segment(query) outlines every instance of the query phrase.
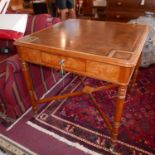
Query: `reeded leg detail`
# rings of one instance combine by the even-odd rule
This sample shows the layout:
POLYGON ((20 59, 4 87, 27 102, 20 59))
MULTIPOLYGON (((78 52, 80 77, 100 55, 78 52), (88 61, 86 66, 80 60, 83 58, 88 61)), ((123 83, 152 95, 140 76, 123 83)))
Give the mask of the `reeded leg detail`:
POLYGON ((113 150, 116 143, 117 138, 118 136, 119 130, 121 119, 122 114, 124 106, 125 98, 126 96, 127 86, 119 86, 118 89, 118 94, 116 103, 115 112, 113 126, 112 134, 111 139, 111 150, 113 150))

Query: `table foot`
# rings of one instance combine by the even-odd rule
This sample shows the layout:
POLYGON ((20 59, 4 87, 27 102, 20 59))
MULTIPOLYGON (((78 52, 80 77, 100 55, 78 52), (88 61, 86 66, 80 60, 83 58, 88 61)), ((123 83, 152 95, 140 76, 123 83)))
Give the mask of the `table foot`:
POLYGON ((33 109, 33 117, 36 118, 38 114, 38 111, 34 111, 33 109))
POLYGON ((109 152, 114 152, 114 146, 110 146, 109 150, 111 151, 109 152))
POLYGON ((117 145, 111 144, 113 143, 109 140, 107 140, 105 144, 105 146, 109 151, 110 152, 112 153, 110 154, 121 154, 116 151, 117 150, 115 146, 117 145))

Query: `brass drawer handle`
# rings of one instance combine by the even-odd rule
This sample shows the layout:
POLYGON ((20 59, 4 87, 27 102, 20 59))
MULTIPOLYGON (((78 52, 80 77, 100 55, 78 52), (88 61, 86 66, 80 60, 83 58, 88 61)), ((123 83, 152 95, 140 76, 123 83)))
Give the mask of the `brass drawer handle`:
POLYGON ((117 2, 117 5, 120 6, 122 5, 122 2, 118 1, 120 2, 117 2))
POLYGON ((65 59, 62 59, 59 61, 59 65, 64 65, 65 59))
POLYGON ((140 6, 141 5, 145 5, 145 0, 141 0, 140 6))
POLYGON ((116 18, 120 18, 121 16, 120 15, 116 15, 116 18))
POLYGON ((59 62, 60 68, 60 74, 62 78, 64 74, 65 74, 64 69, 64 67, 65 59, 61 59, 59 62))

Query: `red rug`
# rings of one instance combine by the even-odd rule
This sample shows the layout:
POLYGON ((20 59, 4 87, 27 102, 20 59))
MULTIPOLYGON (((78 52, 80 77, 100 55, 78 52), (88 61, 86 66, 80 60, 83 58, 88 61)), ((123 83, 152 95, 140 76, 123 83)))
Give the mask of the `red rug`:
MULTIPOLYGON (((93 106, 88 96, 86 95, 74 97, 64 100, 55 101, 47 105, 44 109, 40 111, 36 118, 33 118, 29 124, 39 129, 48 133, 54 133, 61 136, 70 141, 82 145, 81 148, 85 147, 87 150, 91 150, 98 153, 103 153, 104 155, 115 154, 120 153, 124 155, 151 155, 155 153, 155 87, 155 65, 145 69, 141 69, 138 76, 137 85, 134 92, 130 93, 128 91, 126 100, 125 107, 123 114, 119 137, 117 143, 116 152, 111 153, 108 148, 109 146, 109 139, 110 135, 105 124, 97 111, 93 106)), ((101 91, 93 94, 98 102, 101 109, 109 116, 111 121, 113 120, 114 106, 115 104, 114 99, 117 94, 115 89, 111 89, 106 91, 101 91)), ((70 91, 74 91, 83 88, 77 75, 73 79, 68 86, 64 88, 61 93, 65 93, 70 91)), ((89 78, 84 79, 86 85, 92 85, 95 87, 107 84, 101 81, 96 80, 89 78)))

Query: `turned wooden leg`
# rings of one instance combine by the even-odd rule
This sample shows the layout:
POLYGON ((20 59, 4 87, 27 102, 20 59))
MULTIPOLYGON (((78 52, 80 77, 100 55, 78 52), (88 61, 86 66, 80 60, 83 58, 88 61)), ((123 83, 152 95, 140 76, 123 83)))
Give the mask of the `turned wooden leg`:
POLYGON ((127 86, 119 86, 118 89, 118 94, 116 104, 114 118, 113 127, 111 139, 111 150, 113 150, 116 143, 117 138, 119 131, 119 130, 121 119, 122 114, 124 106, 126 94, 127 88, 127 86))
POLYGON ((30 97, 33 111, 36 113, 37 113, 37 104, 33 90, 33 88, 32 83, 29 71, 28 65, 24 60, 22 63, 22 70, 26 84, 30 97))

